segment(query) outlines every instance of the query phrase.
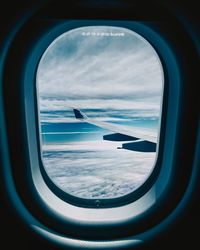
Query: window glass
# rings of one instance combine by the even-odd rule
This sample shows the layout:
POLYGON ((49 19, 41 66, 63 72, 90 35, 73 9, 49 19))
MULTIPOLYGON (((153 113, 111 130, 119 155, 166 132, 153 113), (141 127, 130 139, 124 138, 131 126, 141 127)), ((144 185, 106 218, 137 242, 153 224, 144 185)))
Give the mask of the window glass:
POLYGON ((78 28, 65 32, 54 40, 46 50, 41 59, 38 67, 36 80, 38 96, 38 100, 41 152, 42 161, 46 172, 55 185, 67 193, 81 198, 94 199, 114 198, 123 196, 136 190, 147 180, 154 168, 158 149, 157 144, 158 140, 163 88, 163 69, 159 58, 155 50, 150 43, 138 34, 126 28, 107 26, 89 26, 78 28))

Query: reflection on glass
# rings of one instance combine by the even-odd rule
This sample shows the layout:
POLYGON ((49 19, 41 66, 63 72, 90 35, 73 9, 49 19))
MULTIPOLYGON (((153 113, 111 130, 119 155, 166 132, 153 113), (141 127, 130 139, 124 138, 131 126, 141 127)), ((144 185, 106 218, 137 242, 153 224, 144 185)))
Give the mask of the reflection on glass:
POLYGON ((47 48, 40 61, 37 73, 38 106, 39 110, 41 133, 41 151, 44 167, 51 180, 65 192, 78 197, 91 199, 112 198, 120 197, 132 192, 143 184, 151 174, 156 161, 159 124, 161 109, 163 82, 163 70, 158 56, 154 49, 143 37, 132 31, 124 28, 105 26, 91 26, 73 29, 61 35, 47 48))

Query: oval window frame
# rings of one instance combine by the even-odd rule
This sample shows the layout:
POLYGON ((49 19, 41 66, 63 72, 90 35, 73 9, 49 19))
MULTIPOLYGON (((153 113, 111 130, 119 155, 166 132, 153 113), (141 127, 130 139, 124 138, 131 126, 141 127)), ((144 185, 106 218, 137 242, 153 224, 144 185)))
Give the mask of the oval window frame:
MULTIPOLYGON (((70 21, 54 27, 42 38, 38 47, 40 47, 40 51, 38 54, 39 61, 37 61, 37 69, 39 68, 40 62, 48 49, 57 39, 69 31, 79 28, 84 27, 104 26, 108 26, 120 28, 124 28, 131 32, 135 33, 135 35, 140 37, 154 49, 155 56, 157 56, 159 61, 162 72, 162 91, 160 99, 159 122, 157 137, 158 138, 156 154, 153 166, 151 172, 144 182, 135 190, 125 195, 116 198, 88 199, 78 197, 68 193, 63 190, 57 186, 49 176, 45 169, 43 160, 42 159, 41 139, 40 116, 38 110, 37 123, 39 127, 38 129, 37 127, 40 152, 40 170, 44 179, 51 191, 55 193, 58 197, 67 202, 73 205, 81 207, 90 208, 109 208, 121 206, 128 204, 135 201, 141 197, 150 190, 156 179, 159 173, 160 169, 160 164, 157 162, 160 157, 162 151, 159 140, 160 138, 161 127, 163 123, 162 112, 164 104, 163 104, 167 90, 166 91, 167 87, 165 83, 165 72, 162 58, 160 54, 155 45, 151 43, 151 37, 154 33, 149 29, 146 35, 145 27, 137 22, 115 21, 86 20, 82 21, 70 21)), ((35 90, 37 103, 37 107, 39 107, 38 99, 39 100, 37 85, 37 73, 36 74, 36 88, 35 90)), ((162 127, 162 131, 164 130, 162 127)))
MULTIPOLYGON (((54 222, 65 225, 60 227, 61 231, 66 231, 66 225, 77 227, 83 227, 83 235, 86 228, 92 232, 94 228, 97 230, 96 226, 103 226, 106 228, 111 226, 116 229, 111 234, 116 235, 119 227, 127 224, 135 224, 134 228, 137 232, 137 222, 144 222, 149 210, 152 214, 152 207, 156 207, 157 201, 167 188, 172 176, 173 168, 172 170, 173 152, 172 147, 175 146, 177 121, 174 117, 179 112, 180 74, 179 69, 175 55, 172 49, 162 36, 154 29, 153 25, 145 23, 132 21, 78 20, 80 21, 62 21, 51 23, 50 27, 40 37, 27 58, 24 74, 23 81, 25 101, 25 111, 28 140, 28 144, 30 159, 31 178, 36 189, 37 196, 42 202, 42 206, 49 208, 46 215, 48 218, 52 214, 54 222), (161 127, 160 133, 159 150, 157 161, 159 164, 159 170, 153 184, 149 190, 143 194, 137 199, 133 201, 129 200, 125 203, 110 207, 103 206, 99 207, 91 207, 86 205, 82 206, 77 206, 76 204, 70 203, 60 197, 47 185, 46 181, 41 173, 41 167, 38 135, 39 135, 37 118, 38 114, 38 110, 36 100, 35 74, 39 60, 43 52, 49 43, 50 34, 56 38, 62 29, 66 30, 66 26, 70 29, 90 24, 94 25, 95 23, 99 25, 107 25, 127 27, 142 35, 153 44, 158 49, 157 52, 164 63, 162 64, 166 73, 166 81, 164 90, 161 127), (167 135, 167 141, 163 140, 167 135), (171 102, 168 102, 169 95, 171 102), (33 83, 30 87, 30 82, 33 83)), ((124 233, 129 233, 125 229, 124 233)))

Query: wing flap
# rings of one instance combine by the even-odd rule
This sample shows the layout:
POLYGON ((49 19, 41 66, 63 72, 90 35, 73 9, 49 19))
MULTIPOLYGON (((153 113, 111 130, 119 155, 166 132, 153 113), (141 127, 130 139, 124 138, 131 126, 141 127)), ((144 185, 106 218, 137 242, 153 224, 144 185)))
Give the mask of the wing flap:
POLYGON ((119 133, 113 133, 115 134, 111 134, 105 135, 104 134, 103 139, 109 141, 132 141, 140 139, 132 136, 131 136, 119 133))
POLYGON ((128 150, 142 152, 156 152, 156 143, 155 143, 148 141, 135 141, 137 142, 126 143, 122 144, 122 148, 128 150))

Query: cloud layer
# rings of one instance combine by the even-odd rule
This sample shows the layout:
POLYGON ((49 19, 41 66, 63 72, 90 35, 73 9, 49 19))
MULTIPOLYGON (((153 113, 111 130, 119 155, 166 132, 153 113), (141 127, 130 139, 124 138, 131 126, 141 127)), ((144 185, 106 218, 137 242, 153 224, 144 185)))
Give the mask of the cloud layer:
MULTIPOLYGON (((108 116, 107 111, 124 112, 130 111, 137 112, 141 116, 158 116, 159 114, 163 83, 163 74, 161 64, 155 51, 151 45, 145 40, 133 32, 123 28, 96 26, 98 27, 87 27, 79 28, 63 34, 49 47, 43 56, 39 65, 37 75, 37 85, 40 98, 40 102, 39 107, 42 114, 43 111, 51 113, 61 110, 67 110, 72 107, 80 108, 90 112, 94 109, 101 110, 101 119, 112 117, 111 112, 108 116), (117 37, 83 36, 82 32, 110 32, 114 33, 121 32, 125 33, 123 37, 117 37)), ((67 118, 67 114, 59 119, 67 118)), ((47 115, 41 119, 48 119, 47 115)))
POLYGON ((116 148, 119 143, 100 141, 92 142, 86 141, 86 142, 61 145, 49 145, 44 147, 44 155, 43 160, 47 172, 56 185, 66 192, 73 195, 83 198, 91 199, 108 198, 116 198, 132 192, 145 182, 152 171, 155 159, 155 153, 143 153, 128 151, 121 149, 116 151, 116 148))

